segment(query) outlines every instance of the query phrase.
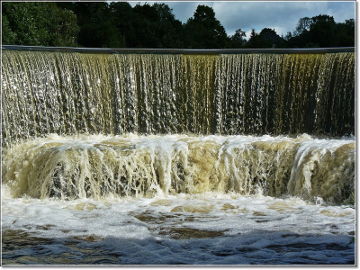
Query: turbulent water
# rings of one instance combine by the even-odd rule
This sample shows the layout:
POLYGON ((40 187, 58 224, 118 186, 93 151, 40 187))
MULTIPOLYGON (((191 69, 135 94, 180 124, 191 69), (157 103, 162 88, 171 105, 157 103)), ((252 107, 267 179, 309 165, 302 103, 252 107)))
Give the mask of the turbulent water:
POLYGON ((131 132, 146 134, 172 133, 219 134, 227 135, 236 134, 316 134, 337 135, 354 134, 354 53, 302 54, 250 54, 228 55, 106 55, 71 53, 3 51, 3 70, 2 86, 3 94, 3 137, 5 144, 21 139, 39 136, 50 133, 65 135, 82 133, 95 134, 121 134, 131 132))
POLYGON ((4 238, 3 259, 6 264, 210 264, 354 264, 355 211, 354 206, 354 171, 355 143, 353 138, 341 139, 315 139, 305 134, 296 138, 261 136, 188 136, 184 135, 144 136, 130 134, 126 136, 64 136, 53 135, 23 142, 8 149, 4 157, 3 176, 3 224, 4 238))
POLYGON ((90 198, 98 199, 110 196, 151 196, 155 194, 199 193, 212 191, 224 193, 235 192, 244 195, 254 194, 261 189, 264 194, 272 196, 291 195, 310 199, 318 196, 330 203, 354 202, 354 170, 355 144, 353 139, 336 140, 314 139, 307 135, 292 139, 288 137, 218 136, 198 136, 194 137, 185 135, 147 136, 130 135, 126 136, 84 136, 62 137, 54 135, 21 143, 9 149, 4 158, 4 180, 11 188, 13 196, 18 197, 25 195, 37 198, 57 197, 63 199, 90 198))
POLYGON ((171 55, 111 55, 68 53, 3 51, 2 102, 2 196, 3 264, 354 264, 355 206, 355 181, 354 94, 354 53, 307 54, 171 55))
POLYGON ((151 198, 130 198, 97 200, 85 199, 62 201, 47 199, 42 200, 26 198, 8 198, 5 193, 3 200, 3 263, 8 264, 203 264, 211 265, 218 264, 354 264, 354 252, 355 210, 347 206, 328 206, 320 204, 312 204, 296 198, 281 199, 259 195, 243 196, 235 194, 204 193, 195 195, 185 194, 158 196, 151 198))

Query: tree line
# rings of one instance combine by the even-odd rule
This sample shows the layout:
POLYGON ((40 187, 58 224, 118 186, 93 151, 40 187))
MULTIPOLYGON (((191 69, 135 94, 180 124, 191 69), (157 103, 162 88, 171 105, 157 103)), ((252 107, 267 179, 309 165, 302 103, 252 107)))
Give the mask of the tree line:
POLYGON ((199 5, 190 19, 185 24, 176 19, 171 9, 168 5, 161 3, 137 5, 133 7, 128 3, 124 2, 83 3, 59 2, 5 2, 3 6, 2 16, 3 44, 55 46, 71 46, 121 48, 276 48, 333 47, 354 46, 354 20, 350 19, 338 24, 331 15, 322 15, 300 18, 295 30, 283 36, 278 35, 274 29, 264 28, 258 34, 255 30, 251 31, 250 37, 246 37, 245 32, 241 29, 236 30, 234 35, 228 36, 220 21, 216 19, 214 10, 210 7, 205 5, 199 5))

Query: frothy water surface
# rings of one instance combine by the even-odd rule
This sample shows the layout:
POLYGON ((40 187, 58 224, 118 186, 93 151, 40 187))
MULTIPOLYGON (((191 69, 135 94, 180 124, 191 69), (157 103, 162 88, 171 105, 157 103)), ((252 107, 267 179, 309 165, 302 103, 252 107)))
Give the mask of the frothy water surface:
POLYGON ((261 136, 187 136, 183 135, 143 136, 129 134, 125 136, 82 135, 65 137, 54 135, 23 142, 7 149, 4 160, 3 209, 3 263, 9 264, 264 264, 354 264, 355 211, 353 207, 354 167, 354 138, 336 139, 316 139, 304 134, 296 138, 261 136))
POLYGON ((3 230, 5 234, 5 250, 3 255, 4 263, 38 263, 43 264, 54 263, 59 264, 76 263, 153 264, 258 264, 308 263, 313 264, 332 263, 354 263, 354 222, 355 210, 347 206, 328 206, 309 203, 295 197, 282 199, 259 195, 245 196, 234 194, 205 193, 196 195, 182 194, 151 198, 134 198, 103 200, 81 199, 70 201, 64 201, 49 199, 41 200, 24 198, 18 199, 4 198, 3 203, 3 230))
POLYGON ((8 264, 301 264, 354 264, 355 138, 319 139, 302 133, 306 132, 318 136, 341 136, 354 134, 354 53, 199 55, 91 54, 48 52, 5 51, 3 56, 2 82, 3 126, 2 130, 3 154, 2 174, 3 194, 3 263, 8 264))

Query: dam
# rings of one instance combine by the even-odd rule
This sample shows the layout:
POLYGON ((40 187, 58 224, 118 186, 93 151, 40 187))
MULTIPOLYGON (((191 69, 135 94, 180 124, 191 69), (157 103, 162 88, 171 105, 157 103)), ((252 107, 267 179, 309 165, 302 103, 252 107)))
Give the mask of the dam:
MULTIPOLYGON (((222 263, 225 255, 229 264, 244 263, 352 263, 354 258, 355 155, 356 151, 354 114, 355 94, 355 61, 353 48, 298 49, 199 50, 153 49, 104 49, 3 46, 2 75, 2 168, 3 222, 11 247, 20 241, 17 231, 27 240, 34 234, 46 242, 49 237, 64 250, 73 249, 68 239, 100 249, 105 258, 102 263, 127 264, 222 263), (223 249, 203 251, 213 238, 223 249), (164 246, 179 253, 177 259, 172 255, 160 256, 164 246), (107 252, 116 246, 123 259, 113 259, 107 252), (142 247, 146 242, 155 254, 149 256, 142 247), (186 253, 193 249, 204 257, 195 258, 186 253), (293 257, 282 257, 283 250, 293 253, 293 257), (308 252, 307 256, 299 257, 300 252, 308 252), (260 253, 255 255, 251 252, 264 252, 266 259, 260 253), (332 244, 338 249, 335 256, 332 244), (261 239, 272 239, 264 244, 261 239)), ((9 251, 4 258, 9 262, 26 263, 28 258, 18 257, 9 251)), ((43 263, 50 258, 35 250, 33 255, 37 262, 43 263)), ((66 262, 51 251, 50 262, 62 264, 66 262)), ((77 262, 88 263, 85 251, 81 250, 77 262)))
POLYGON ((305 133, 315 135, 340 136, 354 134, 354 56, 352 52, 320 53, 262 53, 214 54, 180 54, 139 54, 130 53, 122 54, 108 53, 64 52, 3 50, 3 140, 5 144, 15 140, 40 136, 44 134, 55 133, 61 135, 84 134, 112 134, 117 135, 127 133, 150 134, 192 134, 205 135, 209 134, 230 135, 242 134, 251 135, 293 135, 305 133))

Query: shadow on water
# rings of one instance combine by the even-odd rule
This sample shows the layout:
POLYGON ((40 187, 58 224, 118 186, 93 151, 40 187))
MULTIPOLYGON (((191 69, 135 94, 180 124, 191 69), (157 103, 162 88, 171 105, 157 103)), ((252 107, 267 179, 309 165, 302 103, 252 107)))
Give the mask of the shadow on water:
POLYGON ((290 232, 255 231, 250 233, 227 236, 211 233, 207 238, 205 233, 195 232, 192 237, 188 228, 185 235, 180 234, 185 230, 177 230, 178 236, 170 235, 141 239, 122 238, 110 237, 103 238, 95 236, 75 236, 64 238, 47 238, 31 235, 27 232, 19 230, 4 230, 3 235, 3 249, 2 257, 4 265, 21 265, 25 264, 38 265, 101 264, 105 265, 140 264, 146 265, 159 264, 168 264, 173 265, 184 264, 217 265, 255 264, 262 265, 292 264, 341 264, 354 265, 354 236, 344 235, 325 234, 321 235, 307 234, 298 234, 290 232))

